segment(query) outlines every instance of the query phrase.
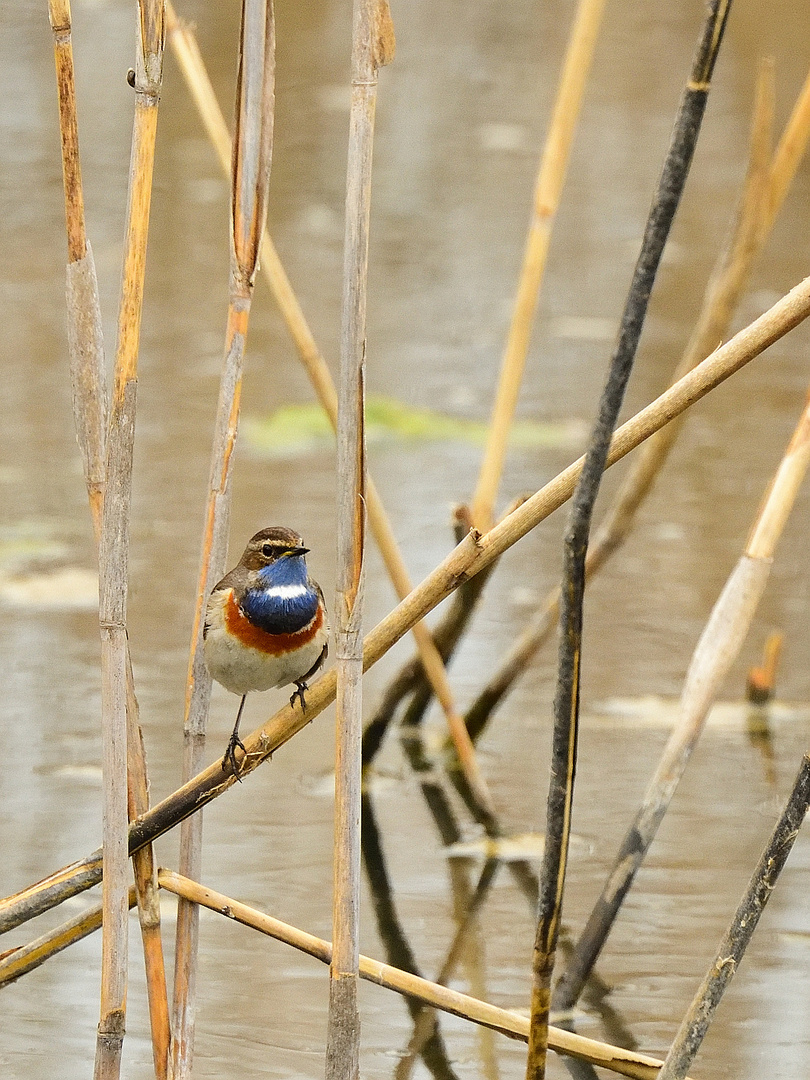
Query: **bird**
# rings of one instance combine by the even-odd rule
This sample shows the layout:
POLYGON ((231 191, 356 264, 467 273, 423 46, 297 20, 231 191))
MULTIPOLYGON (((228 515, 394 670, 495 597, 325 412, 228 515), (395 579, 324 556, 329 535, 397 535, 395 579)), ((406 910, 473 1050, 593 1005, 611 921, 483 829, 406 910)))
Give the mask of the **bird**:
POLYGON ((204 660, 213 679, 241 698, 234 727, 222 761, 223 772, 229 764, 233 775, 240 780, 235 751, 237 747, 246 752, 239 735, 239 725, 247 693, 295 684, 291 705, 298 699, 303 711, 308 681, 321 667, 327 658, 329 629, 327 612, 321 587, 308 574, 305 557, 309 551, 297 531, 276 525, 259 531, 250 539, 238 564, 215 585, 208 598, 203 629, 204 660))

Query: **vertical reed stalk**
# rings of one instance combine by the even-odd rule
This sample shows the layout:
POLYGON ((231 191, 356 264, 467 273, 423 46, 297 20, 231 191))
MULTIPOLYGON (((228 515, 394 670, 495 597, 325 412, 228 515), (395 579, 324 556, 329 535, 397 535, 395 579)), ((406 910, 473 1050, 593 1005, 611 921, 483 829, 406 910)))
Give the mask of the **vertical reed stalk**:
POLYGON ((632 367, 658 266, 689 170, 706 104, 713 69, 728 14, 730 0, 712 0, 705 18, 648 221, 630 289, 590 445, 574 497, 564 545, 564 566, 561 599, 559 658, 545 844, 540 879, 539 913, 534 947, 530 1034, 526 1080, 543 1080, 545 1073, 551 985, 560 922, 568 852, 577 752, 581 650, 586 555, 594 505, 609 454, 611 440, 632 367))
POLYGON ((130 170, 122 289, 119 316, 113 400, 107 449, 100 557, 100 627, 102 646, 102 731, 104 792, 103 853, 103 925, 101 1011, 96 1050, 95 1080, 113 1080, 118 1077, 125 1024, 127 969, 128 861, 127 744, 127 681, 128 651, 126 621, 129 524, 139 341, 158 106, 162 75, 163 41, 163 8, 161 0, 139 0, 135 79, 136 98, 130 170))
MULTIPOLYGON (((231 503, 230 478, 233 451, 237 435, 244 352, 260 242, 265 225, 273 138, 275 55, 275 33, 272 0, 243 0, 236 96, 236 118, 231 175, 231 255, 229 297, 223 368, 216 418, 196 604, 192 634, 185 707, 183 780, 188 782, 201 765, 212 682, 204 664, 202 631, 204 606, 212 587, 224 571, 231 503)), ((198 908, 184 900, 178 908, 173 1009, 172 1077, 183 1080, 191 1075, 193 1050, 198 937, 198 908)), ((196 814, 184 823, 181 833, 180 865, 186 875, 197 878, 201 871, 202 814, 196 814)))
POLYGON ((378 67, 393 60, 394 38, 387 0, 355 0, 353 11, 352 86, 347 173, 337 441, 338 521, 337 528, 336 639, 336 730, 333 952, 330 968, 328 1029, 325 1073, 327 1080, 352 1080, 359 1075, 360 1018, 357 1003, 359 933, 362 695, 363 653, 362 624, 365 529, 365 485, 364 388, 365 375, 367 278, 372 156, 378 67))
MULTIPOLYGON (((337 393, 329 368, 319 350, 269 234, 265 229, 261 243, 261 265, 283 318, 321 404, 333 427, 337 427, 338 405, 337 393)), ((166 8, 169 38, 191 93, 223 169, 230 172, 231 143, 225 122, 206 71, 193 30, 178 20, 170 3, 166 8)), ((424 669, 447 720, 449 731, 469 784, 481 804, 492 810, 491 798, 479 769, 472 744, 457 708, 444 664, 428 627, 420 621, 412 630, 424 669)), ((389 519, 373 480, 369 475, 366 485, 365 501, 369 524, 398 598, 404 600, 413 587, 389 519)))
POLYGON ((727 932, 682 1022, 659 1074, 659 1080, 683 1080, 698 1051, 718 1005, 726 988, 734 976, 789 855, 810 806, 810 757, 804 755, 790 796, 769 840, 727 932))
POLYGON ((504 463, 508 438, 521 384, 552 231, 565 179, 570 152, 601 21, 605 0, 580 0, 572 28, 551 121, 543 152, 535 189, 533 211, 513 313, 501 368, 495 402, 478 482, 471 504, 473 521, 480 530, 489 529, 494 519, 493 511, 504 463))
MULTIPOLYGON (((96 542, 100 541, 104 488, 105 450, 109 405, 105 373, 102 324, 95 266, 86 233, 80 163, 71 34, 70 0, 49 0, 49 16, 53 28, 59 104, 68 250, 67 283, 67 321, 75 426, 81 452, 96 542)), ((165 1078, 169 1038, 167 993, 160 925, 158 892, 151 844, 133 857, 138 889, 138 906, 143 939, 156 1080, 165 1078)), ((127 661, 127 743, 130 819, 148 810, 148 787, 142 738, 137 718, 137 709, 131 665, 127 661)))
POLYGON ((720 686, 744 641, 770 574, 776 544, 783 530, 810 461, 810 396, 758 514, 746 548, 723 588, 693 654, 681 696, 678 719, 631 826, 624 838, 609 877, 594 907, 555 995, 555 1002, 575 1002, 588 975, 605 942, 622 903, 649 848, 683 774, 720 686))

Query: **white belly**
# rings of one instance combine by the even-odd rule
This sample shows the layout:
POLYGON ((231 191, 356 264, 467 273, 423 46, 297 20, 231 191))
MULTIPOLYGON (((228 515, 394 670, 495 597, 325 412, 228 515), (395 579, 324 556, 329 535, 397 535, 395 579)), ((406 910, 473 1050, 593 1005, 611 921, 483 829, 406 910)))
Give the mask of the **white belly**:
POLYGON ((237 641, 224 630, 223 598, 212 596, 206 619, 210 626, 203 646, 206 664, 213 678, 231 692, 241 695, 254 691, 261 691, 290 684, 305 675, 317 661, 327 641, 328 630, 323 626, 311 641, 294 652, 278 655, 270 655, 237 641))

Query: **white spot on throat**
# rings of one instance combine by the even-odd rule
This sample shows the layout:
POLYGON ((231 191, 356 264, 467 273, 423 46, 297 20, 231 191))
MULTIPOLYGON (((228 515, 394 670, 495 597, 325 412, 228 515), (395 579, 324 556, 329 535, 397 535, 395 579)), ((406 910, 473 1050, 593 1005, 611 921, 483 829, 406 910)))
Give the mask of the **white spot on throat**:
POLYGON ((294 584, 292 585, 281 585, 273 586, 264 590, 266 596, 281 599, 291 599, 308 594, 308 589, 306 585, 302 584, 294 584))

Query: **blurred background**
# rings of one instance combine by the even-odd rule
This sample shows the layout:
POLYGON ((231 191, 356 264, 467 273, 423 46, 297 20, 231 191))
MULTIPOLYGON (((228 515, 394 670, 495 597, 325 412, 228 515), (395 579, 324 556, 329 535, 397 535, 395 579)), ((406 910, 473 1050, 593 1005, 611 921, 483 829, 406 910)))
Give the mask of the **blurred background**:
MULTIPOLYGON (((415 582, 451 548, 450 507, 472 496, 482 451, 478 425, 488 419, 528 224, 534 179, 575 4, 521 0, 392 0, 398 56, 380 75, 371 236, 368 335, 368 392, 462 420, 453 439, 374 433, 369 462, 415 582)), ((100 842, 99 652, 92 533, 72 418, 64 320, 64 215, 52 43, 45 0, 19 0, 0 11, 0 709, 3 896, 94 849, 100 842)), ((581 748, 565 921, 575 931, 583 924, 657 759, 691 653, 798 417, 810 377, 807 327, 800 327, 695 408, 630 540, 594 583, 587 600, 581 748)), ((166 54, 142 335, 131 548, 130 637, 154 802, 180 782, 184 688, 227 299, 228 189, 170 50, 166 54)), ((767 748, 748 737, 743 706, 726 708, 709 726, 599 964, 622 1025, 642 1051, 663 1056, 747 881, 808 744, 810 677, 808 538, 810 495, 802 493, 779 548, 768 590, 725 695, 736 701, 770 631, 785 632, 784 657, 767 748)), ((548 444, 515 447, 509 456, 499 505, 541 486, 583 449, 704 7, 700 1, 609 2, 552 245, 519 411, 522 421, 550 425, 548 444)), ((278 250, 325 357, 337 371, 351 10, 348 0, 278 1, 276 130, 269 218, 278 250)), ((810 10, 804 3, 738 3, 730 18, 689 183, 663 263, 623 414, 630 415, 663 390, 686 342, 744 175, 756 63, 774 55, 780 131, 810 66, 810 10)), ((315 933, 330 937, 333 723, 331 709, 205 813, 204 883, 315 933)), ((203 912, 195 1076, 321 1076, 328 974, 318 963, 203 912)), ((334 453, 329 440, 262 440, 263 425, 281 408, 309 405, 314 397, 262 277, 258 279, 248 342, 241 439, 234 469, 230 565, 257 528, 282 523, 302 532, 329 603, 334 589, 334 453)), ((810 840, 802 835, 692 1075, 792 1078, 808 1070, 810 840)), ((73 0, 73 32, 86 211, 100 282, 108 359, 114 353, 133 98, 125 76, 134 59, 134 4, 118 0, 73 0)), ((94 1055, 101 939, 97 934, 1 992, 0 1063, 5 1078, 86 1077, 94 1055)), ((381 754, 372 791, 399 915, 425 976, 437 973, 455 928, 446 857, 394 735, 381 754)), ((505 827, 518 833, 543 829, 555 650, 546 648, 499 712, 481 743, 481 764, 505 827)), ((503 557, 451 672, 463 707, 559 575, 564 510, 540 526, 503 557)), ((534 915, 506 873, 501 875, 479 920, 485 995, 497 1005, 527 1007, 534 915)), ((808 166, 802 166, 734 324, 744 326, 808 273, 808 166)), ((178 0, 178 14, 192 21, 225 115, 232 111, 239 4, 178 0)), ((401 998, 363 985, 363 1076, 392 1077, 413 1030, 401 998)), ((442 1017, 449 1076, 522 1076, 525 1047, 442 1017)), ((134 916, 125 1075, 136 1080, 153 1074, 140 951, 134 916)), ((375 550, 370 551, 365 624, 373 626, 396 600, 375 550)), ((223 752, 238 702, 215 686, 210 724, 210 761, 223 752)), ((406 639, 367 676, 368 713, 413 646, 406 639)), ((88 894, 7 937, 8 949, 94 902, 88 894)), ((249 698, 243 728, 251 731, 286 699, 277 691, 249 698)), ((364 895, 362 952, 384 958, 368 895, 364 895)), ((583 1015, 576 1030, 595 1038, 614 1036, 597 1016, 583 1015)), ((175 834, 157 844, 162 864, 177 865, 175 834)), ((620 478, 621 464, 605 479, 603 503, 620 478)), ((569 1075, 555 1058, 549 1076, 569 1075)))

